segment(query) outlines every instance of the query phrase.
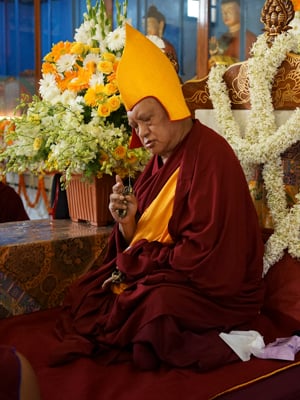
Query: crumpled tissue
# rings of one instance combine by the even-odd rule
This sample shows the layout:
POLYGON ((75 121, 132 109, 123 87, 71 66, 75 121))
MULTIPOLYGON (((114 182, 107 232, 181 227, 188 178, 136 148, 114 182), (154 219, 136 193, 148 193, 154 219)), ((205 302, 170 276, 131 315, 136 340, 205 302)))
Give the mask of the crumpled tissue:
POLYGON ((243 361, 249 361, 254 350, 259 350, 265 347, 264 340, 262 336, 259 332, 252 330, 247 331, 231 331, 228 333, 220 333, 219 335, 231 348, 239 357, 243 361))
POLYGON ((292 335, 294 336, 283 338, 277 338, 274 342, 267 344, 264 348, 260 349, 256 348, 252 349, 253 355, 259 358, 270 359, 277 359, 291 361, 295 361, 295 355, 300 349, 300 337, 296 335, 292 335))
POLYGON ((253 330, 247 331, 232 331, 228 333, 220 333, 219 335, 231 348, 239 357, 242 361, 246 361, 250 360, 252 353, 256 358, 269 359, 277 359, 281 360, 294 361, 296 353, 300 350, 300 336, 296 334, 290 337, 278 338, 273 342, 265 345, 264 340, 260 333, 253 330))

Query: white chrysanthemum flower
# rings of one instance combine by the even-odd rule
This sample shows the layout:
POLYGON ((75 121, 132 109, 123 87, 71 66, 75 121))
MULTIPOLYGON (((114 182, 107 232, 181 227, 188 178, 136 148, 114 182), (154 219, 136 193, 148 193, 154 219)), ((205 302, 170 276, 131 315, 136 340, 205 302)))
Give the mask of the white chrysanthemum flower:
POLYGON ((57 69, 59 73, 63 73, 67 71, 71 71, 73 67, 76 62, 76 58, 77 58, 75 54, 64 54, 58 59, 56 65, 57 65, 57 69))
POLYGON ((45 100, 49 101, 52 105, 55 105, 61 103, 61 94, 60 92, 55 94, 54 91, 52 97, 45 98, 45 100))
POLYGON ((71 110, 78 113, 83 113, 84 109, 83 104, 83 98, 81 96, 77 96, 77 97, 71 100, 70 99, 69 106, 71 110))
POLYGON ((50 101, 50 100, 59 95, 60 95, 60 91, 56 83, 55 76, 52 74, 46 74, 42 76, 44 77, 39 81, 39 91, 43 99, 50 101))
POLYGON ((92 53, 88 53, 90 54, 87 54, 83 62, 83 66, 85 66, 90 62, 95 62, 93 63, 98 64, 100 62, 101 58, 98 54, 92 53))
POLYGON ((93 86, 104 84, 104 80, 105 76, 103 73, 99 72, 93 74, 90 79, 89 84, 90 87, 95 87, 93 86))
POLYGON ((63 105, 69 105, 76 97, 76 93, 73 91, 69 90, 65 90, 61 95, 60 99, 63 105))
POLYGON ((155 35, 147 35, 146 37, 151 41, 158 47, 163 51, 164 51, 165 47, 165 43, 159 36, 155 35))
POLYGON ((75 33, 74 38, 76 42, 80 42, 86 44, 91 45, 92 41, 92 32, 94 24, 94 21, 86 20, 88 21, 84 21, 80 27, 76 29, 75 33))
POLYGON ((116 29, 108 34, 106 38, 107 47, 112 51, 116 51, 120 50, 124 47, 125 43, 125 28, 123 27, 117 27, 116 29))

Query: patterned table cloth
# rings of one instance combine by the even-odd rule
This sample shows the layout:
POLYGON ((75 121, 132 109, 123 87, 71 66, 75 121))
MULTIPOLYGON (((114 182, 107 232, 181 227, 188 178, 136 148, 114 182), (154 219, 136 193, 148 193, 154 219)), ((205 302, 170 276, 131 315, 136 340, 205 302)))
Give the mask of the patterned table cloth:
POLYGON ((77 278, 90 269, 101 265, 104 256, 108 238, 112 230, 112 226, 98 227, 83 223, 78 223, 67 220, 32 220, 30 221, 4 223, 0 224, 0 318, 5 318, 10 316, 28 313, 39 310, 55 307, 61 304, 67 287, 77 278))

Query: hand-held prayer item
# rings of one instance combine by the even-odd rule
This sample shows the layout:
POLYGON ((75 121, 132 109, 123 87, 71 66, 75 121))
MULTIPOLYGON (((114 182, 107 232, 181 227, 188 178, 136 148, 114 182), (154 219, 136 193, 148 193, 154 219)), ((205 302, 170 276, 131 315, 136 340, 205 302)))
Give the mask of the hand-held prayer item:
MULTIPOLYGON (((131 184, 131 180, 129 175, 129 181, 127 186, 125 186, 122 192, 122 195, 125 196, 129 195, 133 193, 133 188, 131 184)), ((117 209, 116 212, 120 218, 124 218, 127 214, 127 209, 117 209)), ((126 199, 122 202, 126 205, 127 205, 127 201, 126 199)))

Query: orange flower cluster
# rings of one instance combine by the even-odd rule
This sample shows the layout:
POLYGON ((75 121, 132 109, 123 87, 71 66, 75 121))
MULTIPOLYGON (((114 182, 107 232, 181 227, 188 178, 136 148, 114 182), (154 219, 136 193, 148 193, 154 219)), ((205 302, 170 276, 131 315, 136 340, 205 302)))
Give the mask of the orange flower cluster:
POLYGON ((98 116, 106 118, 121 107, 121 102, 116 81, 116 73, 119 61, 113 53, 105 52, 100 55, 98 48, 93 48, 78 42, 61 41, 53 46, 50 53, 45 56, 42 68, 43 76, 50 74, 54 74, 56 84, 61 93, 67 90, 80 94, 84 94, 84 100, 87 107, 97 108, 98 116), (90 82, 93 75, 97 71, 103 74, 104 80, 102 84, 91 85, 90 82), (96 55, 90 61, 84 62, 87 55, 96 55), (65 63, 63 72, 60 70, 63 58, 65 63))
MULTIPOLYGON (((12 144, 12 141, 8 139, 9 134, 15 131, 15 126, 13 122, 9 119, 3 119, 1 120, 0 121, 0 138, 3 137, 6 145, 8 145, 12 144)), ((0 148, 2 147, 1 145, 0 148)), ((2 140, 1 138, 0 140, 2 140)))
POLYGON ((292 0, 292 1, 294 8, 295 13, 296 11, 300 11, 300 0, 292 0))

